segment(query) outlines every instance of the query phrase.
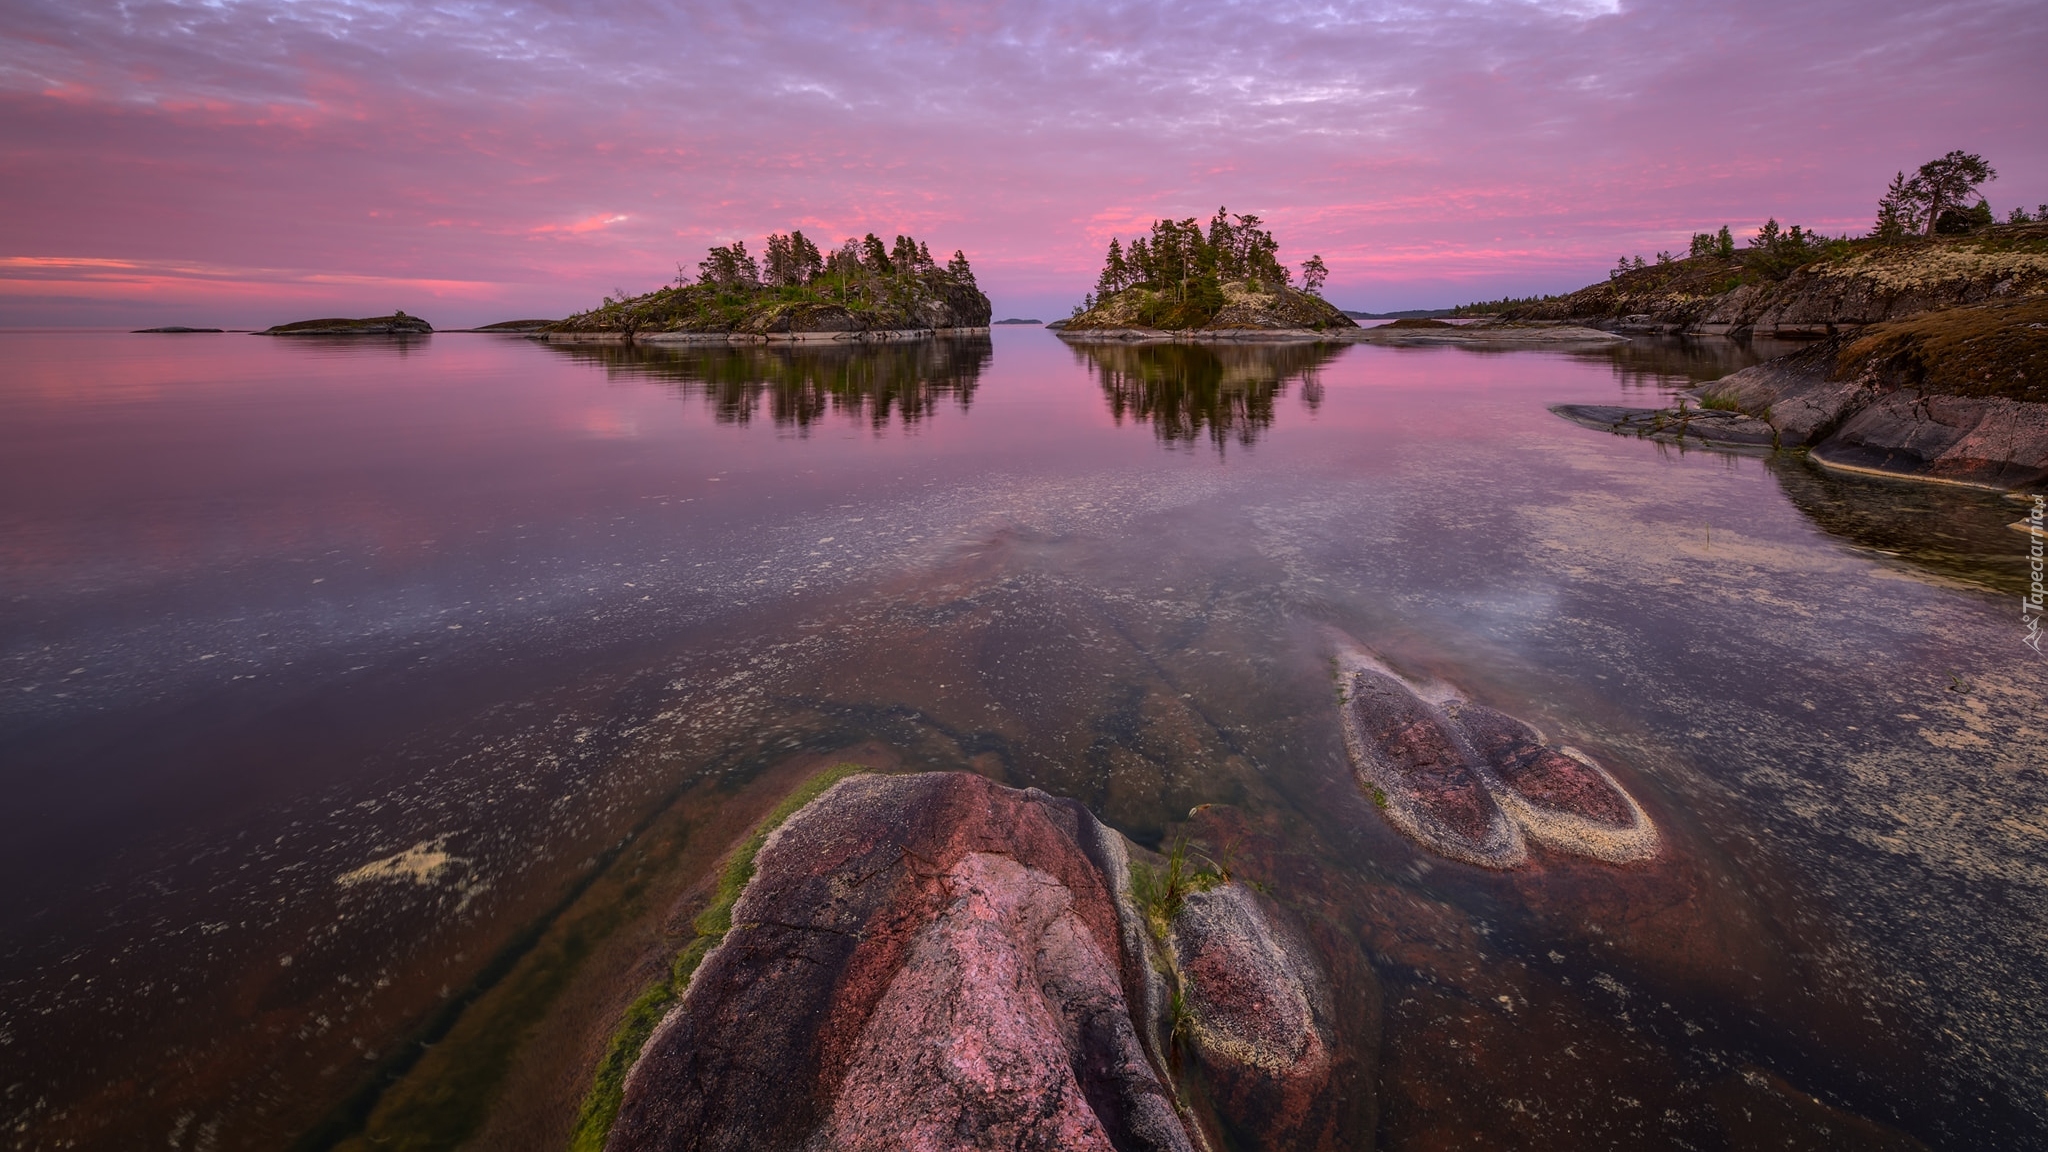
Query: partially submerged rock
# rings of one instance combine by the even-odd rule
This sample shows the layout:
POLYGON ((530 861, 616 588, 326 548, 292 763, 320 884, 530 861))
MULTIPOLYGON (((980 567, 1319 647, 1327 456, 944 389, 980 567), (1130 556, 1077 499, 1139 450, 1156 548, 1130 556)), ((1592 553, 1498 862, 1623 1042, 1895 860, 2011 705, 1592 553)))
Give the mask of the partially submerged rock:
POLYGON ((1347 744, 1359 774, 1372 791, 1373 800, 1397 827, 1439 855, 1495 869, 1517 866, 1527 858, 1520 830, 1495 801, 1471 750, 1454 733, 1447 718, 1392 675, 1369 667, 1354 668, 1347 680, 1344 709, 1347 744))
POLYGON ((388 316, 356 319, 332 318, 309 320, 274 326, 256 334, 279 336, 317 335, 411 335, 430 334, 435 330, 426 320, 398 312, 388 316))
POLYGON ((1590 428, 1681 444, 1693 443, 1724 448, 1775 448, 1778 443, 1778 432, 1769 422, 1740 412, 1698 408, 1657 409, 1602 405, 1564 404, 1550 406, 1553 413, 1590 428))
POLYGON ((1163 939, 1132 895, 1128 845, 1075 802, 1001 787, 967 773, 853 777, 839 782, 766 838, 722 944, 709 953, 634 1065, 607 1147, 617 1152, 663 1149, 1208 1149, 1214 1145, 1201 1115, 1266 1147, 1340 1147, 1363 1136, 1348 1126, 1356 1104, 1331 1091, 1335 1034, 1328 984, 1305 940, 1272 901, 1229 882, 1179 898, 1163 939), (1177 1030, 1195 1053, 1210 1089, 1205 1102, 1187 1100, 1173 1073, 1177 1030))
POLYGON ((1239 883, 1226 883, 1212 889, 1188 894, 1172 923, 1170 944, 1188 1018, 1187 1037, 1218 1111, 1240 1147, 1302 1149, 1346 1147, 1346 1103, 1332 1087, 1337 1039, 1330 988, 1308 944, 1271 901, 1239 883))
POLYGON ((1498 870, 1517 867, 1529 860, 1525 837, 1554 850, 1620 864, 1645 859, 1657 854, 1660 840, 1650 817, 1605 768, 1577 749, 1548 745, 1532 727, 1508 715, 1461 698, 1446 688, 1424 689, 1401 678, 1362 650, 1347 647, 1338 654, 1345 740, 1360 780, 1390 823, 1428 849, 1447 858, 1498 870))

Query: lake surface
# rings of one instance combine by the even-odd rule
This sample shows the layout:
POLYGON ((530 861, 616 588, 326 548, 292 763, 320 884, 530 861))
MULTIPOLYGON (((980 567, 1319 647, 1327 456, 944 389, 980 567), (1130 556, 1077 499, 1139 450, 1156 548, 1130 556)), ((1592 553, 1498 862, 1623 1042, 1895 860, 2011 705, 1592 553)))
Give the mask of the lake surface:
POLYGON ((1156 844, 1198 804, 1230 805, 1259 836, 1278 900, 1344 931, 1370 963, 1344 990, 1375 1002, 1382 1146, 1742 1147, 1791 1132, 1813 1147, 2048 1147, 2048 664, 2021 642, 2022 507, 1992 494, 1827 475, 1801 460, 1693 452, 1592 432, 1549 415, 1553 402, 1650 404, 1779 349, 1667 340, 1584 354, 1364 347, 1072 350, 1036 327, 981 338, 842 351, 563 349, 478 334, 389 341, 23 332, 0 334, 0 1055, 0 1147, 281 1148, 308 1131, 682 790, 867 742, 914 768, 966 768, 1078 798, 1139 842, 1156 844), (1339 734, 1330 658, 1352 643, 1597 754, 1658 819, 1667 848, 1649 867, 1548 864, 1504 875, 1440 861, 1393 832, 1354 783, 1339 734))

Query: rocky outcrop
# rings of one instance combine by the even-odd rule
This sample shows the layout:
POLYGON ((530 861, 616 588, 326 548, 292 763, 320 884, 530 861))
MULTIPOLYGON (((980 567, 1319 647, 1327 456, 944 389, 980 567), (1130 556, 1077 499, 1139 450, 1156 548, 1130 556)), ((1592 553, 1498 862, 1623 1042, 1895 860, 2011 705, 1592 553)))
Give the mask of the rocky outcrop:
POLYGON ((1536 731, 1517 719, 1462 698, 1446 687, 1414 685, 1356 646, 1342 645, 1338 653, 1346 744, 1362 786, 1395 827, 1437 855, 1482 867, 1511 870, 1529 861, 1528 839, 1557 851, 1619 864, 1656 855, 1660 839, 1649 817, 1609 772, 1577 749, 1548 745, 1536 731))
POLYGON ((1175 1021, 1193 1020, 1193 1047, 1218 1085, 1212 1106, 1222 1123, 1309 1134, 1334 1129, 1323 1098, 1331 1064, 1328 992, 1313 955, 1274 905, 1232 884, 1186 898, 1165 941, 1155 938, 1130 886, 1129 846, 1075 802, 1001 787, 962 772, 852 777, 835 785, 767 838, 732 912, 732 929, 698 967, 678 1005, 652 1034, 627 1080, 623 1104, 606 1146, 614 1152, 679 1149, 1209 1149, 1213 1141, 1173 1076, 1175 1021))
POLYGON ((401 311, 389 316, 358 319, 329 318, 303 321, 274 326, 256 334, 278 336, 321 335, 417 335, 433 333, 433 327, 424 319, 407 315, 401 311))
POLYGON ((1886 244, 1862 241, 1834 244, 1812 261, 1776 276, 1752 250, 1729 257, 1702 256, 1636 269, 1566 295, 1515 308, 1502 315, 1508 320, 1574 322, 1618 330, 1817 337, 1939 309, 2048 295, 2048 225, 1997 226, 1974 235, 1886 244))

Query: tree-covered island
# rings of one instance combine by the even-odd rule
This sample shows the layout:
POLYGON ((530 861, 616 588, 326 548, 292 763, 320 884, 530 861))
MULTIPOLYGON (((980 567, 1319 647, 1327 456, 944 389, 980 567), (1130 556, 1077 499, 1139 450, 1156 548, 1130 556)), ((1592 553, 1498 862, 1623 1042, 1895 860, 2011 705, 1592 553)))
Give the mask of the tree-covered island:
POLYGON ((1319 295, 1329 271, 1318 255, 1301 264, 1301 287, 1295 288, 1293 272, 1278 260, 1278 244, 1257 215, 1235 215, 1220 207, 1204 229, 1195 218, 1158 220, 1127 247, 1112 237, 1096 288, 1059 328, 1066 339, 1241 339, 1355 329, 1356 323, 1319 295))
POLYGON ((925 243, 903 234, 887 246, 873 232, 826 252, 799 230, 768 235, 761 258, 749 252, 744 239, 711 248, 693 276, 680 266, 674 283, 643 295, 607 297, 599 307, 569 317, 541 334, 551 342, 649 343, 778 340, 866 340, 912 338, 963 330, 986 331, 993 310, 988 297, 980 291, 968 260, 961 250, 940 266, 925 243))

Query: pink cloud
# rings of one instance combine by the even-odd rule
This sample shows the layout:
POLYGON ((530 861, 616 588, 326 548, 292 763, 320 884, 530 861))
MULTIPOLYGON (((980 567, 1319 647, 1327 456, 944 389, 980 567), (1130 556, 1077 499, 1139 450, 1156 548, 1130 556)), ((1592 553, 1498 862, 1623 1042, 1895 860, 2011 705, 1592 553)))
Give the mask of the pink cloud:
POLYGON ((590 15, 536 0, 417 7, 237 0, 204 7, 148 0, 114 11, 25 0, 0 32, 0 256, 289 271, 289 298, 229 290, 223 277, 167 271, 126 297, 100 274, 63 282, 0 265, 0 324, 51 320, 162 321, 167 300, 228 325, 288 320, 331 275, 331 310, 418 283, 452 324, 584 307, 615 287, 652 288, 715 242, 795 226, 822 237, 910 231, 946 251, 966 248, 1003 312, 1059 311, 1086 288, 1109 235, 1128 236, 1156 215, 1207 215, 1221 203, 1271 220, 1292 260, 1319 251, 1335 270, 1329 292, 1346 305, 1395 306, 1572 287, 1600 274, 1620 252, 1649 254, 1723 222, 1747 231, 1768 214, 1831 231, 1862 229, 1889 174, 1954 146, 1985 152, 2001 170, 1993 205, 2048 201, 2048 161, 2037 141, 2048 46, 2033 4, 1996 0, 1952 4, 1450 0, 1432 7, 1292 1, 1237 4, 640 3, 590 15))

